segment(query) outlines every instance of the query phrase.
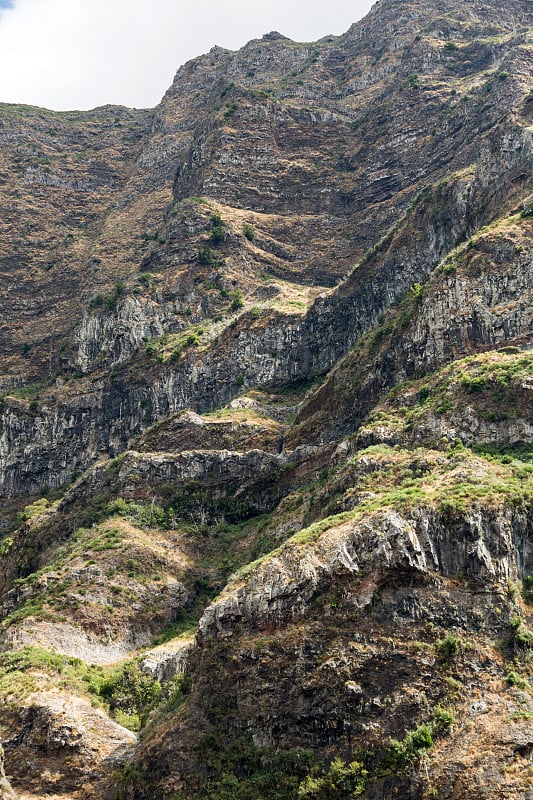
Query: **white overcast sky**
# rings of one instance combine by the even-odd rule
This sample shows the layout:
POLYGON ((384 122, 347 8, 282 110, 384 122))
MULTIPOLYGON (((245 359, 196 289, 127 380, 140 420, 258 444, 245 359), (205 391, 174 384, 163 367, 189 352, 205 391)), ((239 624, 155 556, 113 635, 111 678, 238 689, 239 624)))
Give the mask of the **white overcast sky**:
POLYGON ((178 67, 186 61, 209 50, 215 44, 234 50, 269 31, 276 30, 298 41, 311 41, 331 33, 339 34, 367 13, 374 0, 192 0, 0 0, 0 102, 27 103, 59 110, 90 108, 108 103, 121 104, 133 107, 152 107, 157 103, 170 84, 178 67))

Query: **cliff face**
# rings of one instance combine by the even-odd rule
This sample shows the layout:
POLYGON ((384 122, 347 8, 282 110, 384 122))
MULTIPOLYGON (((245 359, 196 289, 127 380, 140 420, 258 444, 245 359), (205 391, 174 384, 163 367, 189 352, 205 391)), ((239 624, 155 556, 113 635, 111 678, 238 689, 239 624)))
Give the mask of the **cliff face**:
MULTIPOLYGON (((20 193, 15 217, 4 218, 6 258, 21 285, 10 283, 4 304, 11 318, 3 345, 5 390, 18 386, 22 402, 7 401, 0 441, 1 486, 4 494, 58 485, 99 456, 116 453, 149 423, 185 406, 202 411, 220 405, 245 385, 279 384, 327 370, 416 282, 423 282, 448 252, 486 224, 520 207, 531 171, 529 5, 520 0, 507 4, 497 30, 486 21, 500 11, 490 4, 460 9, 421 4, 399 10, 393 2, 380 6, 344 36, 303 47, 275 34, 233 53, 217 49, 183 67, 159 107, 151 114, 105 109, 83 115, 60 115, 6 106, 5 111, 7 191, 20 193), (389 229, 399 228, 387 255, 381 246, 348 280, 305 312, 319 288, 337 283, 389 229), (244 307, 261 311, 261 322, 228 328, 243 293, 244 307), (200 328, 203 354, 197 359, 183 343, 200 328), (32 230, 20 226, 21 210, 32 217, 32 230), (23 143, 38 127, 31 154, 23 143), (408 206, 423 189, 426 193, 414 210, 408 206), (154 362, 147 371, 145 344, 154 362), (68 228, 75 207, 79 217, 68 228)), ((486 330, 485 344, 497 343, 497 336, 486 330)), ((469 344, 463 340, 455 351, 467 353, 469 344)))
POLYGON ((111 108, 62 114, 19 106, 0 106, 2 188, 0 304, 8 321, 0 331, 0 526, 0 702, 7 775, 22 797, 212 800, 353 797, 517 800, 531 796, 531 756, 532 395, 532 6, 525 0, 457 3, 453 0, 379 0, 367 17, 344 34, 304 46, 273 32, 234 53, 217 48, 182 67, 160 105, 150 112, 111 108))

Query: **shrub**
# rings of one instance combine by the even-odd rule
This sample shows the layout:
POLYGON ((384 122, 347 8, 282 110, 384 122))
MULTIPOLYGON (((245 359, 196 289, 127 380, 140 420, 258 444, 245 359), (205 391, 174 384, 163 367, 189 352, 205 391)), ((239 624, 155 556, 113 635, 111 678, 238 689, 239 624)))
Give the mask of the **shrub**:
POLYGON ((408 732, 402 741, 392 740, 387 752, 387 760, 392 767, 397 770, 402 770, 419 760, 433 745, 432 728, 427 724, 423 724, 414 730, 408 732))
POLYGON ((511 632, 509 639, 509 644, 515 648, 528 650, 533 648, 533 631, 530 630, 524 625, 522 617, 517 614, 516 615, 512 615, 509 621, 511 632))
POLYGON ((13 545, 13 538, 8 536, 0 543, 0 557, 3 556, 8 553, 11 548, 13 545))
POLYGON ((247 223, 246 222, 243 226, 243 234, 247 240, 252 241, 255 239, 256 235, 255 228, 251 225, 247 223))
POLYGON ((231 294, 232 298, 231 310, 236 311, 243 307, 244 303, 243 294, 242 289, 238 288, 231 294))
POLYGON ((528 201, 530 202, 525 203, 520 215, 523 218, 525 218, 533 216, 533 200, 528 201))
POLYGON ((210 236, 210 240, 213 245, 217 246, 222 243, 223 243, 226 237, 226 233, 225 228, 219 225, 214 227, 213 228, 210 236))
POLYGON ((331 763, 328 770, 317 776, 308 775, 301 783, 298 790, 298 800, 336 800, 342 797, 354 798, 362 794, 367 785, 368 772, 362 763, 355 761, 347 763, 336 757, 331 763))
POLYGON ((420 389, 418 393, 418 400, 422 403, 430 397, 431 397, 431 390, 429 386, 425 385, 420 388, 420 389))
POLYGON ((89 307, 92 308, 98 308, 104 305, 104 298, 103 294, 99 293, 98 293, 91 298, 89 302, 89 307))
POLYGON ((504 679, 509 686, 514 686, 522 690, 529 690, 529 684, 528 680, 518 675, 515 671, 511 670, 504 679))
POLYGON ((89 302, 89 308, 97 308, 104 307, 108 310, 115 310, 119 297, 123 295, 125 288, 124 280, 118 280, 110 294, 105 295, 101 293, 96 294, 89 302))
POLYGON ((224 113, 224 118, 230 120, 232 117, 238 109, 238 105, 235 101, 231 101, 231 102, 226 103, 226 109, 224 113))
POLYGON ((114 288, 111 294, 106 297, 105 301, 105 305, 108 310, 115 310, 119 297, 123 295, 125 286, 123 280, 118 280, 115 284, 114 288))
POLYGON ((419 301, 423 294, 423 286, 419 283, 414 283, 411 287, 409 291, 409 296, 411 300, 419 301))
POLYGON ((212 266, 216 264, 217 260, 215 255, 212 249, 207 245, 206 245, 197 251, 197 258, 200 263, 205 266, 212 266))
POLYGON ((434 710, 431 726, 431 728, 433 735, 441 735, 450 729, 455 723, 455 717, 452 711, 441 706, 436 706, 434 710))
POLYGON ((437 641, 434 646, 437 657, 442 661, 447 662, 454 660, 457 656, 463 652, 464 648, 462 640, 454 634, 449 634, 444 638, 437 641))
POLYGON ((116 669, 108 676, 94 682, 90 688, 90 691, 105 700, 117 720, 126 727, 137 730, 146 719, 149 712, 157 706, 161 698, 162 692, 161 684, 153 677, 142 672, 137 662, 130 662, 116 669))
POLYGON ((146 288, 149 288, 151 284, 152 280, 152 276, 148 272, 144 272, 139 275, 139 276, 138 280, 140 284, 146 288))
POLYGON ((533 603, 533 575, 526 575, 522 580, 522 595, 524 599, 527 603, 533 603))

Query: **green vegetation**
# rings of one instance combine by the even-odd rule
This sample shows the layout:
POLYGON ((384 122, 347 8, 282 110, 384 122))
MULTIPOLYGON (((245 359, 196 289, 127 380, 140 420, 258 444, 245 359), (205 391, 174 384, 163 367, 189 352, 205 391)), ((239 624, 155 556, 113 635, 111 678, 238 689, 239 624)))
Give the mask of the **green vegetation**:
MULTIPOLYGON (((243 737, 228 744, 227 738, 219 729, 204 735, 197 745, 198 756, 207 773, 214 776, 207 780, 198 793, 178 793, 172 800, 199 800, 204 797, 214 800, 324 800, 359 797, 377 780, 392 773, 401 774, 426 756, 433 746, 435 739, 446 734, 455 722, 452 712, 438 705, 429 721, 406 733, 402 741, 392 740, 383 758, 372 751, 358 751, 349 763, 338 756, 326 763, 317 760, 311 751, 299 750, 285 750, 275 751, 253 745, 249 738, 243 737)), ((143 780, 139 774, 135 781, 143 780)), ((134 781, 132 785, 141 785, 134 781)))
POLYGON ((7 554, 11 550, 14 541, 12 536, 8 536, 0 542, 0 558, 7 554))
POLYGON ((220 215, 218 213, 211 216, 211 231, 209 239, 212 245, 216 247, 223 243, 227 237, 227 229, 220 215))
POLYGON ((156 358, 161 364, 168 360, 175 362, 179 361, 186 350, 192 347, 199 347, 206 332, 204 325, 200 324, 196 324, 190 326, 175 334, 165 334, 159 338, 150 340, 145 343, 145 353, 150 357, 156 358))
MULTIPOLYGON (((517 457, 493 456, 478 456, 459 442, 448 449, 444 458, 442 452, 422 447, 412 449, 375 445, 365 449, 339 467, 329 481, 325 492, 328 499, 324 502, 320 493, 312 501, 309 514, 319 518, 288 539, 267 557, 280 554, 285 548, 312 544, 326 531, 350 521, 355 525, 366 516, 382 514, 386 509, 394 509, 409 516, 419 507, 434 509, 448 524, 459 518, 471 507, 506 505, 519 508, 530 508, 533 496, 533 466, 517 457), (346 507, 352 493, 358 495, 362 492, 370 494, 369 499, 359 500, 351 510, 327 514, 341 503, 346 507), (372 469, 367 468, 370 461, 372 469)), ((260 565, 264 556, 238 570, 232 578, 239 581, 260 565)), ((448 652, 453 656, 453 648, 460 645, 451 637, 443 643, 442 655, 448 652)))
POLYGON ((34 400, 38 399, 41 393, 52 385, 52 379, 48 377, 48 379, 18 387, 6 390, 0 393, 0 400, 10 397, 27 400, 34 400))
MULTIPOLYGON (((453 410, 461 412, 464 408, 473 406, 479 418, 491 422, 500 422, 513 417, 529 418, 531 411, 528 397, 521 385, 533 373, 533 356, 529 353, 501 351, 474 355, 457 361, 420 381, 408 382, 394 388, 382 404, 373 411, 369 419, 369 425, 382 421, 405 431, 406 436, 413 429, 420 426, 431 413, 441 415, 453 410)), ((527 445, 516 445, 515 450, 516 457, 526 461, 527 445)), ((490 453, 490 445, 478 445, 478 452, 490 453)))
POLYGON ((224 120, 230 120, 234 116, 239 107, 236 101, 230 101, 226 103, 224 114, 224 120))
POLYGON ((414 730, 407 733, 402 741, 392 740, 387 752, 387 757, 388 761, 395 771, 403 771, 407 768, 421 759, 433 746, 433 736, 432 725, 424 724, 414 730))
POLYGON ((47 683, 86 696, 109 713, 117 722, 131 730, 139 730, 152 712, 164 713, 176 709, 185 701, 189 688, 188 679, 182 675, 163 685, 156 679, 141 670, 138 659, 110 668, 86 664, 79 659, 61 655, 39 647, 27 647, 17 651, 0 653, 0 707, 26 695, 47 683))
POLYGON ((533 692, 533 690, 528 680, 520 675, 514 670, 510 670, 506 676, 505 681, 508 685, 524 691, 533 692))
POLYGON ((250 241, 254 241, 256 237, 256 233, 255 229, 251 224, 245 223, 243 226, 243 233, 244 237, 250 241))
POLYGON ((520 215, 523 218, 528 218, 533 216, 533 199, 525 203, 520 215))
POLYGON ((125 285, 123 280, 117 280, 111 293, 105 294, 99 293, 91 298, 89 305, 90 308, 103 308, 106 310, 114 310, 116 307, 119 299, 124 293, 125 285))
POLYGON ((244 303, 244 297, 242 289, 238 287, 231 294, 232 300, 231 307, 231 311, 236 311, 243 307, 244 303))
POLYGON ((151 288, 153 280, 152 275, 148 272, 143 272, 138 276, 138 281, 143 287, 147 289, 151 288))
POLYGON ((438 658, 444 663, 448 663, 454 660, 464 652, 464 643, 459 637, 453 634, 449 634, 444 638, 435 642, 435 651, 438 658))
POLYGON ((339 758, 335 758, 330 764, 328 769, 323 770, 316 775, 308 775, 300 785, 298 791, 298 800, 337 800, 342 797, 355 798, 361 795, 367 786, 369 774, 363 763, 356 761, 348 763, 339 758))
POLYGON ((506 643, 513 651, 518 651, 523 650, 528 651, 533 650, 533 631, 527 628, 522 617, 517 614, 511 616, 509 622, 510 634, 506 643))
POLYGON ((533 602, 533 575, 526 575, 522 580, 522 596, 526 602, 532 604, 533 602))
POLYGON ((211 800, 290 800, 296 800, 300 784, 308 772, 313 762, 312 752, 302 750, 286 750, 276 751, 255 746, 248 737, 242 737, 229 746, 221 732, 216 731, 202 737, 198 746, 198 751, 209 772, 217 776, 208 780, 197 795, 177 795, 175 800, 198 800, 202 797, 207 797, 211 800))
POLYGON ((222 262, 216 255, 209 245, 205 245, 197 251, 197 258, 200 264, 204 266, 220 266, 222 262))

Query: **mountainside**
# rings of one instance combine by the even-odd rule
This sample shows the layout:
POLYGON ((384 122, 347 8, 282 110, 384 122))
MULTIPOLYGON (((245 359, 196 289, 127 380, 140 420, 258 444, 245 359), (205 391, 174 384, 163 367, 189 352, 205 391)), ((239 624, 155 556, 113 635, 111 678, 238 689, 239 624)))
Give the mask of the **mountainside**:
POLYGON ((141 800, 325 800, 329 798, 477 800, 533 800, 532 745, 533 447, 533 5, 530 1, 379 0, 367 17, 341 36, 301 45, 273 32, 235 52, 217 48, 183 66, 157 109, 143 112, 116 107, 65 113, 0 104, 0 305, 5 315, 0 330, 0 729, 7 779, 0 760, 0 797, 141 800))

